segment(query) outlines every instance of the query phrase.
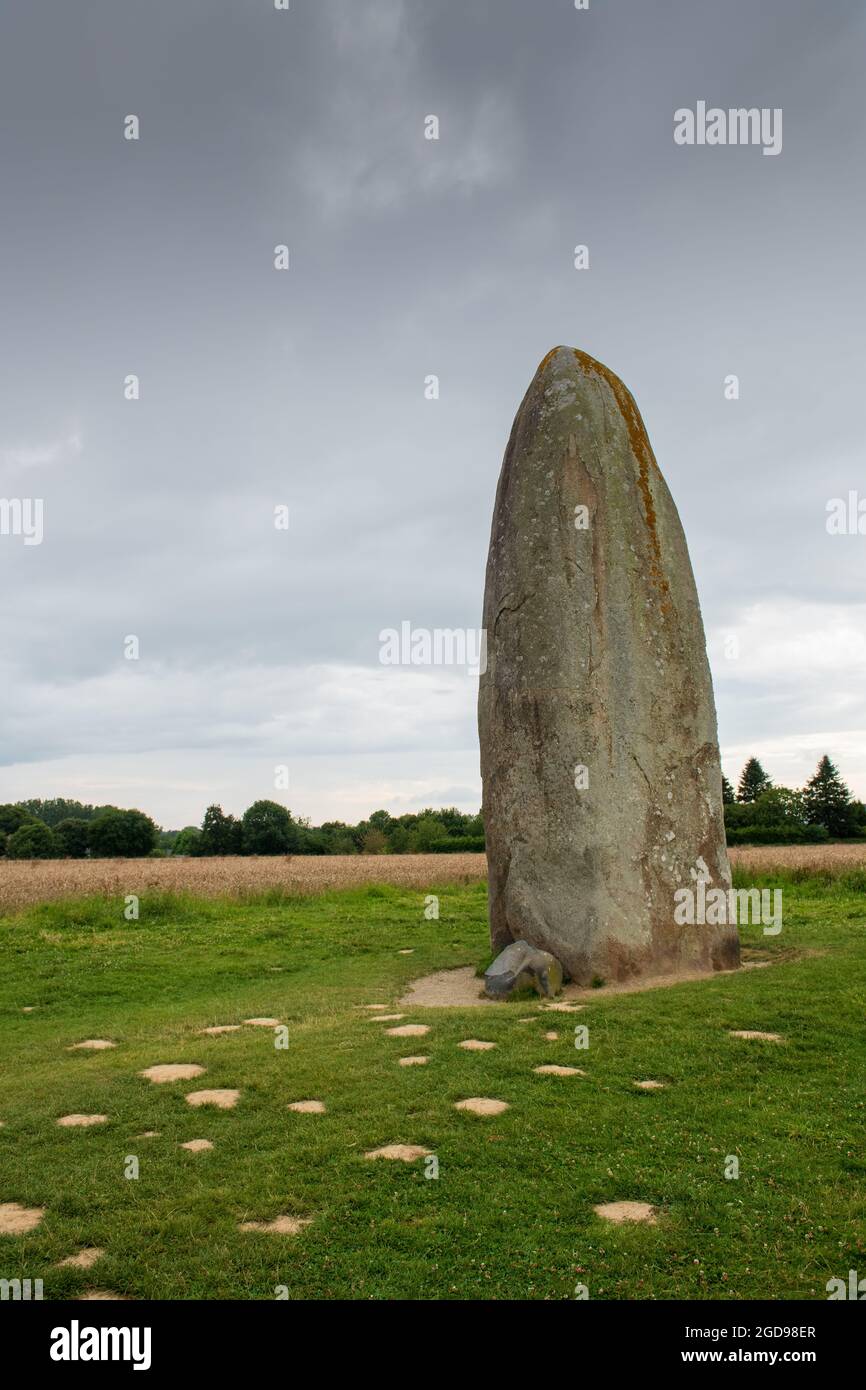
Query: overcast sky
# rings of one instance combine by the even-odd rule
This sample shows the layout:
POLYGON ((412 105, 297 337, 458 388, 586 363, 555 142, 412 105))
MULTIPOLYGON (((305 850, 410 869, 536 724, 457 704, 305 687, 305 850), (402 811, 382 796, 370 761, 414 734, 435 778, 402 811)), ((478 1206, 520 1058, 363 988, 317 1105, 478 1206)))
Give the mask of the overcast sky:
POLYGON ((0 20, 0 293, 4 345, 0 415, 0 499, 44 499, 43 543, 0 534, 0 801, 54 794, 142 807, 167 827, 198 822, 212 800, 237 813, 258 796, 274 796, 315 821, 446 804, 478 809, 477 682, 462 669, 383 667, 378 633, 387 627, 478 628, 495 485, 513 415, 540 359, 555 344, 578 346, 607 363, 633 390, 686 529, 707 631, 725 770, 732 781, 751 752, 777 781, 800 784, 827 749, 860 796, 866 796, 866 535, 827 535, 827 500, 866 488, 863 429, 864 191, 866 10, 859 0, 592 0, 584 13, 569 0, 293 0, 287 13, 263 0, 8 0, 0 20), (753 146, 678 146, 673 139, 675 109, 707 105, 783 109, 783 151, 773 158, 753 146), (289 791, 273 791, 277 765, 289 766, 289 791), (574 269, 575 245, 589 246, 589 270, 574 269), (276 245, 290 247, 290 269, 274 269, 276 245), (140 139, 123 138, 127 115, 139 116, 140 139), (739 376, 740 399, 724 399, 727 375, 739 376), (129 374, 140 377, 140 400, 124 399, 129 374), (439 140, 424 139, 427 116, 439 117, 439 140), (425 399, 425 377, 436 374, 440 399, 425 399), (278 505, 289 506, 289 530, 274 527, 278 505), (141 643, 137 662, 123 655, 128 635, 141 643))

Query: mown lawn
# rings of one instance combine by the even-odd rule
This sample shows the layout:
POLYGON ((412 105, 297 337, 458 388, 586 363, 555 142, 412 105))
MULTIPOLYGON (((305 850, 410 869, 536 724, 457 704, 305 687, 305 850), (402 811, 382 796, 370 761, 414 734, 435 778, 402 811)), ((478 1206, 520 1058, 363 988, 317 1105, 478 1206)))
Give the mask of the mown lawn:
POLYGON ((866 1092, 866 895, 856 887, 788 877, 781 937, 746 928, 744 942, 775 960, 771 967, 633 996, 596 997, 577 1015, 547 1013, 526 1002, 472 1010, 393 1009, 432 1028, 425 1038, 391 1038, 358 1005, 396 1002, 410 978, 487 959, 485 885, 441 888, 439 921, 425 921, 423 893, 384 886, 306 898, 267 897, 251 903, 144 897, 138 922, 124 921, 122 900, 46 905, 0 921, 0 1199, 46 1210, 31 1234, 0 1237, 0 1278, 43 1278, 46 1298, 73 1297, 94 1287, 141 1298, 273 1299, 280 1287, 292 1298, 572 1298, 581 1283, 593 1298, 826 1298, 826 1280, 866 1266, 864 1111, 866 1092), (594 1204, 620 1200, 647 1201, 659 1209, 657 1226, 610 1226, 593 1213, 594 1204), (438 1157, 439 1178, 425 1178, 425 1164, 365 1160, 364 1151, 391 1143, 422 1144, 438 1157), (263 1027, 207 1038, 196 1030, 264 1014, 288 1025, 287 1050, 263 1027), (297 1237, 241 1232, 237 1223, 284 1214, 313 1218, 297 1237), (204 1065, 201 1079, 156 1086, 136 1075, 145 1066, 174 1062, 204 1065), (204 1087, 241 1089, 235 1110, 191 1109, 183 1095, 204 1087), (496 1097, 511 1107, 495 1119, 457 1112, 453 1102, 469 1096, 496 1097), (87 1129, 59 1129, 55 1119, 70 1112, 105 1113, 109 1123, 87 1129), (89 1272, 54 1266, 86 1245, 105 1249, 89 1272), (585 1068, 585 1078, 534 1075, 533 1066, 553 1061, 585 1068), (734 1040, 728 1029, 778 1031, 784 1044, 734 1040), (85 1038, 112 1039, 118 1048, 98 1054, 65 1050, 85 1038), (323 1099, 327 1114, 298 1115, 289 1101, 323 1099), (456 1044, 472 1036, 497 1043, 493 1051, 466 1053, 456 1044), (214 1150, 192 1155, 178 1146, 193 1137, 211 1139, 214 1150), (574 1050, 575 1024, 589 1026, 589 1050, 574 1050), (651 1078, 667 1082, 665 1090, 641 1093, 632 1083, 651 1078), (427 1066, 399 1067, 399 1056, 429 1054, 427 1066), (739 1157, 739 1179, 724 1176, 731 1155, 739 1157), (139 1177, 126 1178, 130 1155, 138 1158, 139 1177))

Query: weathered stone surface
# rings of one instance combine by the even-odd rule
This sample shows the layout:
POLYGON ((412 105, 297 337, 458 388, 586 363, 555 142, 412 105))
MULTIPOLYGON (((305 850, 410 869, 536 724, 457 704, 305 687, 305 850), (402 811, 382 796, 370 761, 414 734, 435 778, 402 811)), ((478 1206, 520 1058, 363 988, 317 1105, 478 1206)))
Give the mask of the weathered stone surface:
POLYGON ((485 993, 492 998, 506 998, 519 990, 530 988, 547 997, 554 997, 562 988, 562 966, 551 953, 536 948, 521 940, 513 942, 503 950, 485 971, 484 980, 485 993))
POLYGON ((518 938, 553 954, 580 984, 646 973, 732 968, 740 962, 736 927, 676 924, 674 891, 693 886, 693 870, 721 889, 731 885, 724 833, 715 711, 699 606, 683 530, 633 398, 616 375, 584 353, 561 346, 545 356, 516 416, 499 480, 486 578, 487 669, 480 679, 479 724, 488 858, 491 941, 499 949, 518 938))

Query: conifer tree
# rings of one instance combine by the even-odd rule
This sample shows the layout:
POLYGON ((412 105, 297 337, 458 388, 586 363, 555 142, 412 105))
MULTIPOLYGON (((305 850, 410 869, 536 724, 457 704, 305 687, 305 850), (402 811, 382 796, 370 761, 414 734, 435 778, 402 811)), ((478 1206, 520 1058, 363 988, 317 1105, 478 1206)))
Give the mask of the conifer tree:
POLYGON ((838 837, 852 833, 852 800, 850 792, 829 756, 825 754, 820 760, 816 772, 803 789, 807 822, 811 824, 825 826, 831 836, 838 837))
POLYGON ((741 802, 750 803, 756 801, 760 795, 771 787, 772 783, 757 758, 751 757, 747 762, 741 775, 738 788, 737 799, 741 802))

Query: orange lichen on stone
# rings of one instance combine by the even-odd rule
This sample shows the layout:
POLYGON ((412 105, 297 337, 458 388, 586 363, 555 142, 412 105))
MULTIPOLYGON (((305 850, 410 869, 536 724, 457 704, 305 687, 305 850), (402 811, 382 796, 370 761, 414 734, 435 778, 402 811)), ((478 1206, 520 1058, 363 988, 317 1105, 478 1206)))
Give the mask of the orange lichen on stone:
POLYGON ((641 493, 653 557, 649 566, 649 577, 663 596, 662 611, 669 611, 669 590, 662 563, 661 550, 657 528, 657 518, 649 481, 650 471, 660 474, 645 427, 634 399, 622 381, 606 366, 579 349, 573 349, 575 358, 585 370, 599 376, 610 386, 627 429, 631 450, 638 464, 637 484, 641 493))
POLYGON ((546 354, 540 363, 537 372, 540 373, 546 368, 559 349, 558 347, 554 347, 546 354))

